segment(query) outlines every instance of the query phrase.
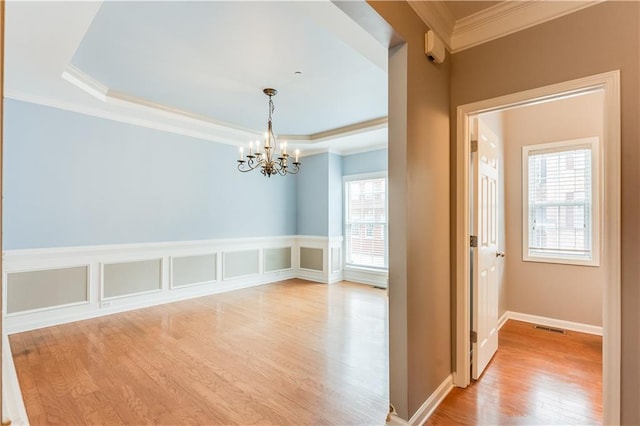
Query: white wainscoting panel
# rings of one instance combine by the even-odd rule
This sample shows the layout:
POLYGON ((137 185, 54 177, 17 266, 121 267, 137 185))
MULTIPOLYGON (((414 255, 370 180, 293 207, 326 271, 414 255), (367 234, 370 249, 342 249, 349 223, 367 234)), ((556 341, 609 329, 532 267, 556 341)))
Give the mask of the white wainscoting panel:
POLYGON ((3 253, 4 310, 8 300, 7 289, 8 276, 13 273, 35 271, 43 271, 82 266, 88 268, 88 302, 13 313, 4 317, 5 332, 9 334, 151 306, 289 279, 297 276, 297 269, 263 273, 261 261, 258 267, 258 274, 222 281, 222 261, 223 253, 249 250, 257 253, 261 260, 263 249, 271 247, 291 247, 292 265, 296 264, 294 257, 297 241, 295 236, 269 237, 171 242, 97 246, 69 247, 23 250, 8 250, 3 253), (126 265, 154 259, 160 267, 160 283, 156 289, 132 294, 119 294, 114 297, 102 297, 103 274, 102 265, 126 265), (215 256, 215 280, 197 285, 172 286, 172 258, 189 258, 198 256, 215 256))
MULTIPOLYGON (((343 274, 342 237, 296 236, 266 237, 115 245, 16 250, 8 250, 3 253, 4 312, 7 312, 7 303, 11 296, 6 293, 9 274, 39 271, 50 271, 67 268, 84 267, 87 271, 87 300, 80 303, 16 312, 5 316, 5 332, 9 334, 151 306, 294 278, 300 278, 323 283, 332 283, 348 277, 343 274), (135 268, 146 262, 151 262, 142 272, 154 270, 153 274, 144 273, 148 285, 141 288, 134 284, 129 293, 127 284, 119 283, 117 291, 104 293, 104 284, 109 285, 110 268, 135 268), (300 268, 300 248, 311 249, 318 256, 315 261, 316 270, 300 268), (229 257, 239 256, 234 266, 229 264, 229 257), (228 275, 230 265, 236 268, 228 275), (181 267, 193 269, 180 272, 181 267), (251 256, 245 259, 243 253, 251 256)), ((348 279, 355 282, 384 286, 387 278, 351 274, 348 279)))
POLYGON ((366 284, 369 284, 377 287, 386 288, 388 287, 388 272, 380 270, 359 268, 347 267, 343 271, 343 279, 349 281, 366 284))

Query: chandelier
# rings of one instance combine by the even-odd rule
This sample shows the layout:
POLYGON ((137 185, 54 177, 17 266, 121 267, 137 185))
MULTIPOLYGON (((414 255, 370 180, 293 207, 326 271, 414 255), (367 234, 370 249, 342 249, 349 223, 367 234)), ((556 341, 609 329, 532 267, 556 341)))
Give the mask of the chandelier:
POLYGON ((269 109, 267 130, 265 134, 264 150, 261 146, 259 139, 255 143, 255 152, 253 140, 249 145, 249 154, 244 157, 244 148, 240 147, 240 159, 238 160, 238 170, 241 172, 248 172, 257 169, 265 176, 270 177, 276 174, 282 175, 298 173, 300 164, 299 159, 299 150, 295 150, 295 161, 292 162, 292 168, 289 164, 289 154, 287 154, 287 145, 286 141, 280 143, 280 155, 276 154, 278 142, 272 128, 272 115, 274 111, 274 106, 272 98, 277 94, 277 90, 272 88, 264 88, 263 93, 269 97, 269 109))

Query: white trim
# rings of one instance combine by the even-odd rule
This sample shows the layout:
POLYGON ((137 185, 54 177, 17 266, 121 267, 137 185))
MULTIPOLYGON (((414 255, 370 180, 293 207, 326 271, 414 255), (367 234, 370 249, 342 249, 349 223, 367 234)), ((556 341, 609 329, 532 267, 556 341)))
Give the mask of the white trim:
POLYGON ((261 274, 260 266, 261 264, 261 250, 257 248, 245 248, 241 249, 227 250, 222 251, 222 276, 223 281, 233 280, 255 276, 261 274), (237 253, 240 252, 257 252, 257 257, 256 272, 247 274, 230 277, 226 277, 226 264, 225 260, 228 253, 237 253))
MULTIPOLYGON (((4 316, 6 329, 10 334, 151 306, 295 278, 301 278, 324 283, 342 280, 342 271, 329 271, 331 247, 342 247, 342 237, 302 236, 276 236, 266 237, 129 244, 11 250, 3 252, 3 279, 5 292, 7 275, 14 272, 24 272, 72 267, 88 267, 88 302, 15 313, 4 316), (103 284, 102 264, 124 263, 157 259, 162 262, 161 289, 141 293, 103 298, 101 291, 103 284), (173 257, 184 257, 216 254, 216 281, 176 287, 170 285, 170 262, 173 257), (223 265, 222 260, 224 252, 241 251, 258 250, 258 274, 222 280, 223 265), (291 247, 291 269, 264 272, 262 260, 265 248, 277 248, 291 247), (306 271, 299 268, 299 245, 322 250, 324 271, 306 271)), ((4 303, 8 300, 5 293, 4 303)))
POLYGON ((502 329, 502 328, 509 319, 510 319, 509 314, 510 313, 509 311, 505 311, 500 317, 498 321, 498 331, 502 329))
POLYGON ((388 271, 351 267, 345 267, 343 271, 343 280, 364 284, 372 285, 377 287, 388 288, 388 271))
POLYGON ((456 345, 454 385, 465 388, 470 382, 468 353, 470 344, 469 309, 470 304, 469 283, 470 263, 468 246, 469 234, 469 145, 469 119, 473 115, 531 103, 552 100, 564 96, 600 90, 604 91, 604 150, 603 157, 604 183, 602 196, 603 214, 605 220, 602 238, 604 255, 601 259, 606 269, 603 304, 603 424, 618 424, 620 420, 621 301, 620 228, 620 144, 620 70, 600 74, 459 106, 457 110, 456 142, 457 146, 456 187, 457 200, 456 221, 457 236, 456 241, 456 345))
POLYGON ((601 175, 600 151, 601 147, 598 136, 538 144, 522 146, 522 161, 521 174, 522 184, 521 188, 522 200, 522 260, 526 262, 534 262, 589 266, 600 266, 601 216, 602 207, 601 203, 600 190, 602 186, 601 175), (592 207, 590 213, 590 242, 591 250, 588 257, 581 257, 557 254, 557 256, 553 256, 543 249, 539 249, 544 253, 536 254, 531 254, 530 246, 529 199, 529 157, 533 154, 545 152, 561 152, 575 150, 580 148, 588 148, 591 153, 591 168, 590 172, 591 186, 590 202, 592 207))
POLYGON ((447 49, 451 50, 451 39, 454 32, 456 21, 449 9, 443 1, 439 0, 427 0, 423 1, 412 1, 408 2, 415 12, 438 37, 442 39, 447 49))
POLYGON ((603 334, 603 327, 593 325, 546 317, 510 311, 507 311, 503 317, 506 317, 505 320, 511 319, 525 322, 533 324, 538 324, 549 327, 557 328, 595 335, 602 336, 603 334))
POLYGON ((2 340, 3 347, 2 350, 3 365, 2 372, 2 412, 3 416, 2 420, 11 420, 11 425, 21 425, 28 426, 29 423, 21 392, 20 385, 17 376, 9 340, 7 334, 3 333, 2 340))
POLYGON ((597 4, 603 0, 598 1, 504 1, 467 17, 457 20, 450 37, 450 47, 453 54, 461 51, 531 27, 566 15, 597 4))
POLYGON ((210 284, 217 282, 218 270, 217 271, 218 263, 218 255, 217 251, 212 253, 202 254, 182 256, 169 256, 169 289, 173 290, 190 287, 203 285, 210 284), (197 257, 200 256, 215 256, 215 277, 211 280, 180 285, 174 285, 174 259, 181 258, 197 257))
POLYGON ((448 375, 445 379, 420 407, 408 421, 408 425, 423 425, 429 418, 453 388, 453 380, 452 375, 448 375))
POLYGON ((91 287, 90 282, 92 269, 90 264, 82 263, 81 264, 63 265, 56 267, 43 267, 32 269, 25 268, 5 272, 2 277, 3 283, 3 304, 2 309, 6 318, 26 314, 42 312, 50 310, 89 304, 91 300, 91 287), (53 305, 44 307, 9 313, 7 304, 8 302, 8 278, 9 274, 25 272, 32 272, 47 271, 61 269, 79 268, 81 267, 86 268, 86 293, 87 297, 86 300, 57 305, 53 305))
POLYGON ((68 64, 61 76, 63 79, 99 100, 106 103, 109 90, 107 86, 104 85, 87 74, 83 72, 71 64, 68 64))
POLYGON ((155 293, 163 291, 164 285, 164 257, 155 257, 145 258, 129 259, 121 261, 111 262, 100 262, 100 290, 99 295, 100 297, 99 302, 108 302, 119 299, 155 293), (124 264, 151 261, 155 261, 160 260, 160 277, 159 288, 155 288, 150 290, 146 290, 134 293, 129 293, 115 296, 105 297, 104 294, 104 269, 105 265, 124 264))

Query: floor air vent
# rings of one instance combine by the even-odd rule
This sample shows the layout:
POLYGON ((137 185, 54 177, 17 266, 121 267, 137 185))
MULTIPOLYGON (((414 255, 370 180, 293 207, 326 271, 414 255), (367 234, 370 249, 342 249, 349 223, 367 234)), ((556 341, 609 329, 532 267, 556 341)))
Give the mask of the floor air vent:
POLYGON ((537 324, 533 326, 536 329, 547 331, 560 334, 566 334, 566 330, 558 328, 552 327, 537 324))

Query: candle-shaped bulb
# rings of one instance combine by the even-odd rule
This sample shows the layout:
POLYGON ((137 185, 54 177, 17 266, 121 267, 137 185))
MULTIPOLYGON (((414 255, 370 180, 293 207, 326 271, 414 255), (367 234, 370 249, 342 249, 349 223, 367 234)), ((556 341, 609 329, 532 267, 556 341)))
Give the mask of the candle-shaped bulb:
POLYGON ((268 131, 267 133, 266 131, 264 135, 265 137, 265 148, 269 148, 270 146, 270 139, 268 131))
POLYGON ((295 151, 295 161, 296 163, 299 162, 299 155, 300 151, 301 150, 297 149, 295 151))
POLYGON ((243 160, 243 157, 244 149, 245 148, 241 147, 239 149, 239 159, 242 160, 243 160))
POLYGON ((253 141, 250 141, 249 148, 249 155, 252 155, 253 147, 253 141))
POLYGON ((287 147, 287 143, 285 140, 283 143, 283 154, 286 155, 287 147))

